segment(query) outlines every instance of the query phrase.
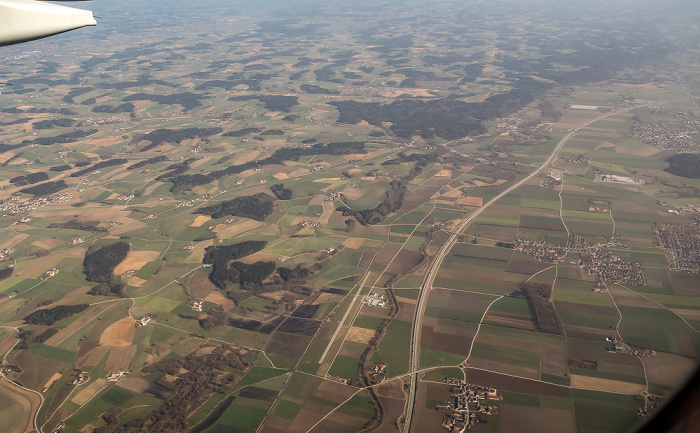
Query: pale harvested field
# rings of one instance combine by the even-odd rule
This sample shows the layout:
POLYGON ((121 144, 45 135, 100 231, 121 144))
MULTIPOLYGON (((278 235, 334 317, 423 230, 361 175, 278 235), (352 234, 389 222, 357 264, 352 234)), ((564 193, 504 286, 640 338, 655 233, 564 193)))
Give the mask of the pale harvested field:
POLYGON ((196 217, 192 224, 190 224, 190 227, 200 227, 205 223, 211 219, 211 217, 206 215, 201 215, 196 217))
POLYGON ((29 235, 28 234, 20 233, 22 234, 18 234, 11 239, 7 241, 0 245, 0 249, 3 249, 12 248, 21 242, 25 239, 29 237, 29 235))
POLYGON ((141 229, 147 227, 147 225, 145 222, 139 221, 129 218, 125 218, 122 225, 117 226, 109 230, 111 235, 120 235, 124 233, 141 229))
POLYGON ((218 233, 221 238, 226 237, 232 234, 242 233, 246 231, 252 230, 261 226, 265 223, 254 220, 248 219, 240 223, 232 225, 228 225, 218 233))
POLYGON ((401 89, 399 90, 395 90, 384 92, 383 95, 385 97, 394 98, 404 94, 409 94, 415 97, 419 97, 434 98, 437 96, 427 89, 401 89))
POLYGON ((312 304, 313 305, 321 305, 326 303, 335 296, 335 295, 331 293, 323 292, 324 293, 320 293, 318 297, 316 298, 312 304))
POLYGON ((466 197, 458 199, 456 203, 459 205, 468 206, 472 206, 481 207, 483 204, 483 198, 479 197, 466 197))
POLYGON ((273 177, 279 180, 283 180, 288 178, 289 176, 288 174, 284 173, 276 173, 273 177))
POLYGON ((324 183, 333 182, 341 180, 340 178, 336 177, 332 178, 323 178, 314 180, 313 182, 324 183))
POLYGON ((442 197, 449 198, 460 198, 465 194, 458 188, 454 188, 442 194, 442 197))
POLYGON ((259 261, 274 262, 279 262, 279 260, 285 258, 285 256, 269 254, 261 253, 255 253, 240 259, 238 261, 243 262, 241 263, 251 264, 255 263, 259 261))
POLYGON ((76 320, 64 328, 55 335, 48 339, 45 344, 56 347, 62 343, 76 332, 93 321, 99 316, 116 305, 116 303, 105 303, 97 306, 90 311, 84 314, 76 320))
POLYGON ((335 208, 335 206, 333 202, 324 202, 323 205, 323 213, 321 217, 319 217, 318 222, 323 225, 328 225, 330 219, 335 208))
POLYGON ((360 238, 352 238, 347 240, 342 244, 347 248, 355 249, 359 249, 364 243, 366 239, 360 238))
POLYGON ((645 386, 641 384, 637 384, 614 380, 597 378, 571 374, 570 376, 572 388, 586 389, 628 394, 633 394, 642 392, 645 390, 645 386))
POLYGON ((58 254, 54 254, 34 259, 29 266, 24 266, 15 270, 15 275, 24 277, 39 278, 43 276, 46 271, 57 266, 57 264, 64 258, 58 254))
POLYGON ((119 275, 129 270, 139 270, 147 263, 158 259, 161 254, 157 251, 130 251, 127 255, 126 259, 117 266, 114 271, 115 275, 119 275))
POLYGON ((49 388, 54 382, 62 377, 62 374, 58 372, 57 372, 50 378, 49 378, 44 386, 44 388, 49 388))
POLYGON ((148 281, 134 276, 129 279, 128 284, 130 286, 137 287, 141 287, 148 281))
POLYGON ((373 181, 377 178, 373 176, 364 176, 360 178, 362 179, 360 180, 367 181, 373 181))
POLYGON ((152 194, 153 192, 154 191, 164 183, 162 182, 157 182, 145 189, 143 194, 144 196, 148 196, 152 194))
POLYGON ((360 343, 367 344, 374 337, 375 331, 373 330, 351 326, 348 333, 346 337, 347 340, 360 343))
POLYGON ((444 169, 440 171, 433 177, 440 178, 451 178, 452 176, 452 170, 446 169, 444 169))
POLYGON ((244 164, 253 160, 259 155, 263 152, 258 150, 259 151, 254 151, 242 157, 235 160, 234 165, 239 165, 244 164))
POLYGON ((53 238, 46 238, 46 237, 38 240, 32 243, 32 245, 36 246, 43 249, 50 250, 62 244, 64 242, 60 240, 53 238))
POLYGON ((100 345, 117 346, 126 346, 131 345, 135 330, 135 325, 134 320, 130 317, 125 317, 107 327, 100 337, 100 345))
POLYGON ((231 300, 225 297, 220 293, 220 292, 216 291, 211 293, 204 299, 211 302, 221 305, 226 311, 229 311, 235 307, 235 303, 231 300))
POLYGON ((2 152, 4 153, 0 153, 0 164, 3 163, 4 163, 15 156, 15 153, 11 152, 2 152))
POLYGON ((472 183, 478 187, 491 186, 498 186, 508 182, 507 180, 503 179, 497 179, 496 181, 492 183, 488 183, 477 179, 475 179, 470 182, 472 183))
POLYGON ((84 405, 86 403, 105 386, 109 383, 107 382, 106 378, 98 378, 92 383, 73 397, 72 402, 80 406, 84 405))

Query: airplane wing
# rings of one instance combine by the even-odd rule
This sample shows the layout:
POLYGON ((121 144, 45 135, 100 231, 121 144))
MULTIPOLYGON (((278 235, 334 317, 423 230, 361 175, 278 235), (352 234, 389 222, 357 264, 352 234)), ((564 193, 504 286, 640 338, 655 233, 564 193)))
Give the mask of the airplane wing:
POLYGON ((0 0, 0 46, 10 45, 43 38, 87 26, 93 26, 97 25, 91 11, 62 6, 30 0, 0 0))

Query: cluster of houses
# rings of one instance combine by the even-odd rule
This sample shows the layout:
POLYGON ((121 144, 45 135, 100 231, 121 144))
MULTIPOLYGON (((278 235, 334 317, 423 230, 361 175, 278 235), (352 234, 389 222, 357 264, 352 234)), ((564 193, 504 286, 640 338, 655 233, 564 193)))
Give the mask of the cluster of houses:
POLYGON ((65 192, 60 192, 47 196, 34 198, 22 203, 14 203, 21 198, 17 197, 0 204, 0 211, 7 212, 11 215, 16 215, 20 213, 33 211, 40 207, 50 205, 62 203, 71 199, 72 199, 72 194, 65 192))
POLYGON ((576 252, 580 254, 579 265, 583 267, 587 271, 589 275, 597 275, 604 283, 614 283, 640 285, 646 285, 646 280, 643 268, 640 263, 623 261, 618 257, 607 250, 607 246, 615 242, 591 244, 587 242, 580 236, 576 234, 571 234, 568 239, 566 251, 576 252))
POLYGON ((119 195, 121 196, 117 197, 117 200, 124 201, 128 201, 134 198, 136 196, 132 194, 129 195, 119 195))
POLYGON ((191 300, 187 302, 193 310, 197 312, 201 312, 202 310, 202 305, 204 301, 203 299, 197 298, 191 300))
POLYGON ((329 194, 323 199, 323 202, 333 202, 337 199, 340 199, 344 197, 343 193, 339 192, 333 192, 329 194))
POLYGON ((700 118, 696 117, 691 114, 683 113, 672 113, 666 110, 665 116, 674 115, 681 121, 677 122, 656 122, 652 123, 642 122, 635 122, 632 131, 632 137, 647 144, 661 149, 668 150, 678 153, 695 153, 700 151, 700 145, 692 138, 691 134, 696 133, 700 128, 700 118))
POLYGON ((384 295, 374 292, 370 292, 365 298, 363 302, 365 305, 373 307, 384 308, 386 304, 386 300, 384 295))
POLYGON ((552 189, 560 187, 562 184, 562 172, 551 172, 540 182, 540 187, 552 189))
POLYGON ((667 269, 672 270, 677 270, 689 272, 700 273, 700 223, 677 224, 655 224, 654 231, 656 238, 658 244, 663 247, 666 254, 667 262, 667 269))
POLYGON ((119 371, 115 372, 110 372, 107 377, 107 381, 110 382, 117 382, 122 379, 127 372, 119 371))
POLYGON ((151 322, 152 321, 152 317, 150 315, 146 315, 140 319, 135 321, 135 326, 137 327, 141 327, 145 326, 151 322))
POLYGON ((548 244, 544 241, 538 241, 540 242, 516 239, 514 249, 525 254, 527 254, 539 261, 551 263, 556 263, 559 259, 558 253, 553 245, 548 244))
POLYGON ((71 385, 76 386, 82 385, 90 380, 90 375, 89 373, 84 371, 79 371, 73 379, 71 383, 71 385))
POLYGON ((6 248, 1 250, 0 251, 0 260, 4 260, 9 259, 9 255, 14 252, 14 249, 10 248, 6 248))
POLYGON ((71 239, 69 243, 72 246, 78 245, 84 243, 84 238, 80 237, 76 237, 76 238, 71 239))
POLYGON ((449 403, 440 404, 436 406, 435 410, 447 412, 442 424, 444 428, 453 433, 462 433, 472 428, 476 422, 480 422, 479 414, 492 415, 498 414, 498 407, 493 405, 489 406, 488 403, 502 400, 501 396, 495 389, 468 383, 461 379, 451 377, 447 377, 442 381, 453 386, 450 388, 451 400, 449 403))
POLYGON ((311 227, 319 227, 321 226, 320 222, 316 221, 313 222, 309 221, 303 221, 299 223, 298 222, 297 227, 300 229, 311 227))
POLYGON ((58 274, 59 271, 55 268, 52 268, 45 273, 45 277, 47 278, 52 277, 58 274))

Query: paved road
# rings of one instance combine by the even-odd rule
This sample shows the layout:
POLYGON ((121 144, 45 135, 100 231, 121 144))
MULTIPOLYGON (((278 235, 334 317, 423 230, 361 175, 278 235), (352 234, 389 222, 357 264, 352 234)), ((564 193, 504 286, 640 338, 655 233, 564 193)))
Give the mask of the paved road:
POLYGON ((488 202, 479 209, 468 216, 466 220, 462 222, 439 251, 429 270, 421 287, 412 329, 410 372, 411 376, 409 394, 407 400, 404 433, 408 433, 411 431, 417 386, 417 372, 419 368, 420 348, 420 333, 423 315, 430 290, 444 258, 451 249, 461 232, 485 210, 497 201, 531 179, 548 166, 555 158, 566 142, 582 128, 594 122, 615 114, 619 114, 619 111, 614 111, 595 118, 575 128, 560 140, 546 160, 535 170, 523 179, 508 188, 488 202))

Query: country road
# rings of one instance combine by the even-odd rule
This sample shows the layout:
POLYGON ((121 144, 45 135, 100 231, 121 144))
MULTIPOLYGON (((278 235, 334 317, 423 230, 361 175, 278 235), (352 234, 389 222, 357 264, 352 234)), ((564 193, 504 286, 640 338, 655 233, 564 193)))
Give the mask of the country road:
POLYGON ((413 419, 413 413, 417 388, 420 353, 420 332, 422 324, 423 315, 432 285, 444 259, 455 243, 459 235, 485 210, 503 197, 527 182, 547 167, 557 156, 564 144, 582 128, 604 118, 631 109, 615 111, 599 116, 580 125, 571 131, 560 140, 546 160, 533 172, 521 180, 515 183, 468 216, 458 227, 439 251, 430 267, 421 287, 414 317, 412 331, 410 357, 410 385, 405 412, 404 433, 410 433, 413 419))

